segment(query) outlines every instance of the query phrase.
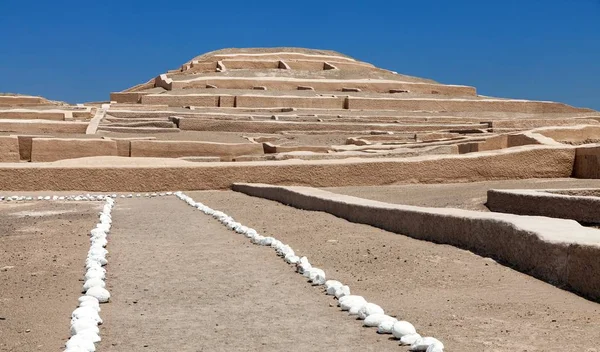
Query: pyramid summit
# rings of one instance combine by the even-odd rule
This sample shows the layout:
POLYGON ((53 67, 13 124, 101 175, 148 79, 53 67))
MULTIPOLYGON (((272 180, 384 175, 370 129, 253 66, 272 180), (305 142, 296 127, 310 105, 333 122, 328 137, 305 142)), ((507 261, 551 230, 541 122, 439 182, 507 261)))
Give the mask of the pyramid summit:
POLYGON ((111 95, 111 100, 120 103, 164 104, 172 106, 225 107, 245 108, 250 107, 284 107, 365 110, 423 111, 476 112, 538 113, 587 112, 592 110, 569 107, 563 104, 507 99, 498 99, 478 96, 475 87, 441 84, 432 80, 399 74, 333 51, 295 48, 256 48, 252 49, 224 49, 197 56, 177 69, 162 73, 150 81, 111 95))

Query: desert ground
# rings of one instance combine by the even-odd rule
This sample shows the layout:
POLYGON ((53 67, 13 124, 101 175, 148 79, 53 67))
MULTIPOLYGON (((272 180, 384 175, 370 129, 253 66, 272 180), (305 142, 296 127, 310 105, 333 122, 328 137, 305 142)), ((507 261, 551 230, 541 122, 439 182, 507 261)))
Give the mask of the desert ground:
POLYGON ((82 267, 89 244, 87 233, 95 222, 99 204, 87 202, 53 203, 2 203, 0 205, 0 319, 0 351, 60 351, 69 335, 68 326, 71 313, 76 306, 81 287, 82 267))
MULTIPOLYGON (((324 295, 321 287, 313 287, 289 265, 278 259, 271 250, 253 245, 244 237, 229 230, 212 218, 172 197, 118 199, 112 215, 114 222, 110 237, 107 285, 112 295, 111 302, 102 306, 102 342, 98 345, 99 351, 276 351, 293 348, 309 351, 332 349, 351 351, 407 350, 387 335, 380 335, 338 308, 334 297, 324 295)), ((591 350, 599 345, 600 311, 596 303, 470 252, 446 245, 439 245, 344 220, 322 212, 307 211, 231 191, 186 192, 196 200, 230 215, 266 236, 273 236, 288 244, 328 273, 328 278, 342 281, 352 287, 352 291, 386 308, 386 313, 411 322, 424 334, 442 337, 447 350, 474 351, 532 351, 591 350)), ((94 225, 98 202, 58 202, 2 203, 3 244, 2 297, 3 351, 56 350, 68 339, 68 319, 80 290, 87 231, 94 225)), ((467 200, 489 187, 510 187, 510 182, 492 182, 472 185, 456 184, 432 187, 437 195, 450 198, 459 191, 467 200)), ((591 185, 574 180, 551 180, 552 187, 591 185)), ((345 193, 369 192, 365 190, 338 189, 345 193)), ((549 186, 532 180, 528 185, 549 186)), ((411 185, 393 188, 410 190, 411 185)))

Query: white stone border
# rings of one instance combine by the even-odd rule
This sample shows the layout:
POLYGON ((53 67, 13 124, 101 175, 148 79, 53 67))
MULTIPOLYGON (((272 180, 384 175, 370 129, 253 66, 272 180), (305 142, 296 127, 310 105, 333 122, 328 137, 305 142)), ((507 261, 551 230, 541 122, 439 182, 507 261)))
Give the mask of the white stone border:
POLYGON ((111 294, 105 288, 106 269, 104 267, 107 263, 106 256, 108 252, 105 248, 108 243, 108 236, 112 223, 111 212, 117 198, 139 198, 144 197, 148 198, 169 196, 173 195, 173 191, 157 193, 118 194, 95 194, 30 196, 16 195, 8 196, 0 195, 0 202, 27 201, 100 201, 104 200, 105 204, 99 215, 99 221, 95 228, 90 231, 90 246, 85 263, 86 272, 84 276, 84 282, 82 290, 85 294, 78 299, 78 306, 71 315, 71 326, 70 330, 71 336, 66 343, 64 352, 93 352, 97 349, 94 344, 101 341, 98 325, 102 325, 102 320, 99 315, 101 309, 99 304, 108 302, 111 294))
POLYGON ((5 201, 5 202, 18 201, 90 201, 99 201, 108 198, 123 198, 160 197, 173 195, 173 192, 162 192, 160 193, 139 193, 133 194, 133 193, 117 195, 118 194, 85 194, 61 196, 55 195, 38 196, 8 195, 0 195, 0 202, 5 201))
POLYGON ((86 272, 84 278, 85 281, 82 292, 86 294, 78 298, 79 306, 73 312, 71 318, 70 338, 65 345, 65 352, 71 352, 82 351, 93 352, 96 350, 95 343, 100 342, 99 330, 98 325, 102 325, 102 320, 98 314, 101 310, 100 303, 107 303, 110 299, 110 293, 105 287, 106 270, 104 267, 107 263, 106 255, 109 253, 105 248, 108 242, 108 236, 112 223, 111 212, 115 202, 112 197, 104 197, 105 203, 102 211, 99 215, 99 222, 94 229, 90 230, 90 248, 85 262, 86 272))
POLYGON ((399 339, 401 345, 410 345, 410 351, 442 352, 444 347, 442 342, 432 337, 421 337, 412 324, 406 321, 399 321, 395 318, 386 315, 381 307, 373 303, 369 303, 364 297, 350 294, 350 288, 338 281, 332 280, 326 280, 325 272, 321 269, 312 266, 306 257, 299 257, 291 247, 272 237, 264 237, 255 230, 235 221, 232 217, 220 211, 215 210, 199 202, 195 202, 192 198, 181 192, 175 192, 175 196, 191 206, 216 219, 229 229, 249 238, 253 244, 272 247, 288 264, 295 264, 297 272, 308 278, 313 286, 325 285, 326 295, 334 295, 337 299, 342 311, 349 311, 349 315, 358 315, 359 319, 363 320, 363 326, 370 327, 378 327, 378 333, 393 334, 395 338, 399 339))

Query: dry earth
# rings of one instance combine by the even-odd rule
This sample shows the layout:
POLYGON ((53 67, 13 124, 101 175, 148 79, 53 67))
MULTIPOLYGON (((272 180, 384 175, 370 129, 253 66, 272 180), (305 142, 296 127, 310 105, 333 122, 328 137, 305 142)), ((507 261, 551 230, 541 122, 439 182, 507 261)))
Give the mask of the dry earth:
POLYGON ((173 197, 141 200, 132 199, 119 200, 113 212, 114 223, 111 238, 107 284, 112 294, 111 303, 102 307, 103 320, 101 351, 338 351, 377 351, 394 349, 396 343, 370 330, 360 328, 361 324, 330 306, 333 300, 323 294, 321 288, 312 287, 269 249, 252 245, 246 238, 229 231, 217 221, 173 197))
POLYGON ((84 271, 83 264, 89 245, 87 232, 96 225, 100 204, 95 202, 68 202, 4 203, 0 205, 0 351, 22 352, 39 351, 60 351, 69 336, 69 323, 71 313, 76 306, 84 271))
MULTIPOLYGON (((348 284, 355 293, 381 305, 387 312, 412 322, 422 333, 443 339, 448 351, 474 352, 509 351, 595 351, 600 345, 600 305, 498 264, 493 261, 447 245, 438 245, 383 231, 370 226, 351 223, 325 213, 299 210, 278 203, 233 192, 208 191, 204 192, 189 192, 189 195, 213 208, 222 210, 244 224, 253 227, 266 236, 275 236, 325 270, 330 277, 348 284)), ((357 325, 353 329, 358 334, 366 330, 357 325)), ((339 320, 344 322, 345 315, 339 312, 339 320)))
POLYGON ((450 207, 481 211, 489 211, 485 205, 487 198, 487 190, 492 189, 543 189, 576 188, 600 188, 600 180, 587 179, 531 179, 527 180, 516 180, 494 181, 447 184, 408 184, 402 185, 380 186, 336 187, 326 189, 332 192, 391 203, 432 207, 450 207))

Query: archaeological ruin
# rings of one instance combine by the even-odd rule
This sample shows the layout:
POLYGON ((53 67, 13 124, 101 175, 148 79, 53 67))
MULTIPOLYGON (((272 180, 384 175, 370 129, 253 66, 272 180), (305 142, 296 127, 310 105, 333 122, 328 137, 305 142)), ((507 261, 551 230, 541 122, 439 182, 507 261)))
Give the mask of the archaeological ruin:
POLYGON ((107 93, 107 101, 70 104, 34 96, 0 93, 0 248, 0 313, 0 351, 30 351, 41 344, 48 350, 87 351, 187 350, 166 343, 201 340, 213 347, 228 341, 230 351, 243 350, 236 334, 276 350, 326 350, 329 345, 351 351, 375 350, 424 351, 538 351, 561 350, 595 351, 600 340, 600 111, 554 102, 479 96, 476 87, 447 84, 390 71, 334 51, 293 48, 223 49, 201 55, 182 64, 165 61, 174 68, 124 90, 107 93), (278 337, 256 333, 276 326, 278 337), (223 314, 237 317, 228 323, 217 319, 223 314))

